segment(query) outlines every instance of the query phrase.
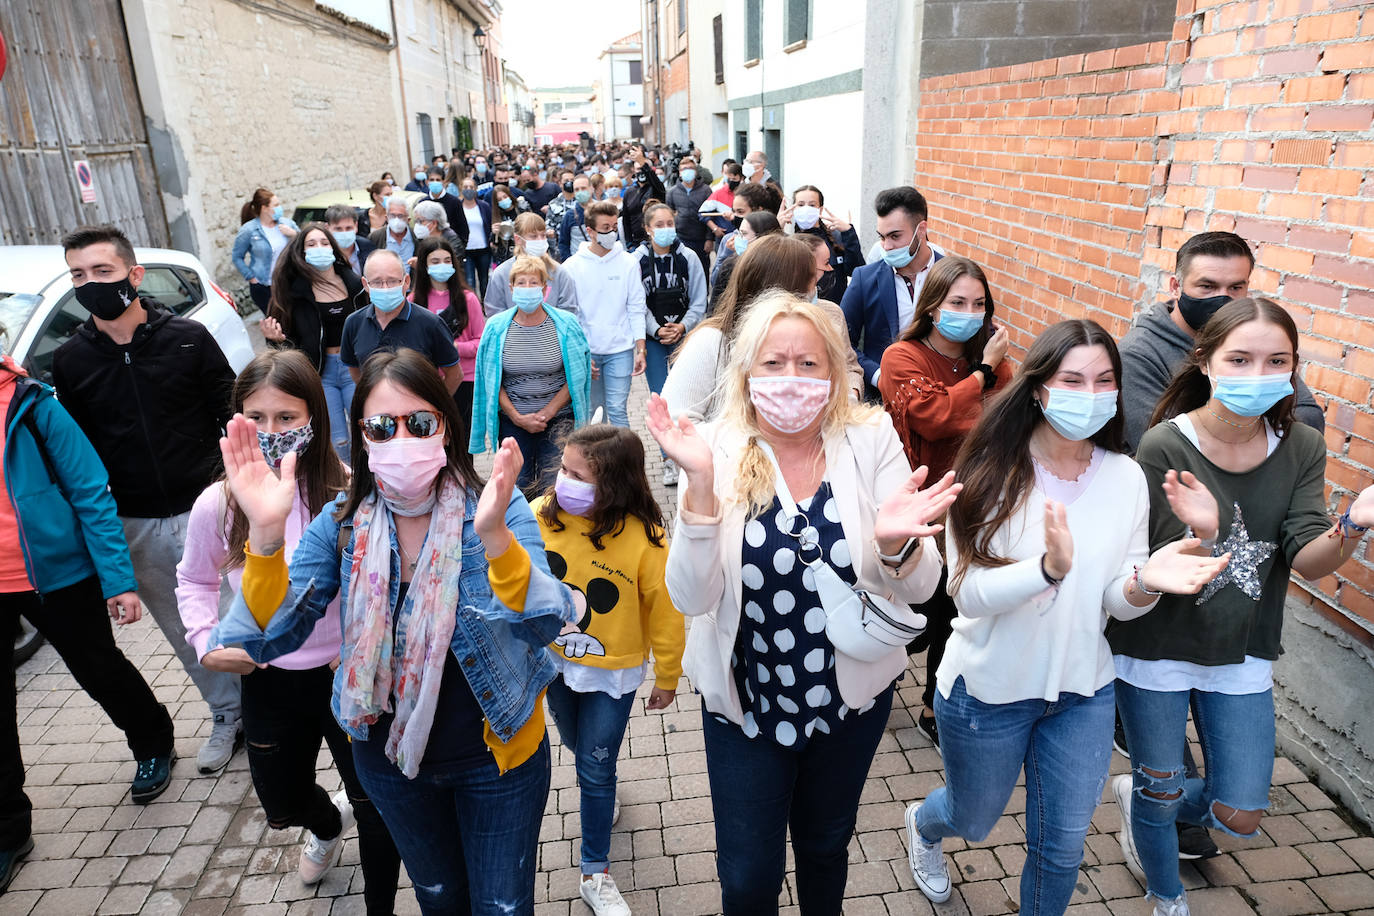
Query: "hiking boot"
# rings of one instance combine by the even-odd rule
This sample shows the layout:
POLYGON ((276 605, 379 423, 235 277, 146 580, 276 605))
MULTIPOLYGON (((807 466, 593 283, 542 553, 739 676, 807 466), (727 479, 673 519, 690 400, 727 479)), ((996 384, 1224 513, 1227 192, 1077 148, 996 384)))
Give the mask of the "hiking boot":
POLYGON ((16 849, 0 850, 0 894, 7 889, 17 870, 19 861, 34 849, 33 839, 30 835, 16 849))
POLYGON ((147 804, 162 794, 170 783, 172 765, 176 758, 175 751, 171 751, 166 755, 153 757, 137 761, 135 778, 132 783, 131 794, 132 801, 138 804, 147 804))

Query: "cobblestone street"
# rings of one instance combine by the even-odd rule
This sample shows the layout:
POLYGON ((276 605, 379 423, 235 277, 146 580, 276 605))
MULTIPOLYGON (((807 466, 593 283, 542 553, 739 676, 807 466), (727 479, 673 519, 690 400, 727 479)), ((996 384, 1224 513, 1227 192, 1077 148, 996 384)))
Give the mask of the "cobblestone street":
MULTIPOLYGON (((150 618, 119 633, 121 649, 139 666, 177 722, 177 762, 168 792, 144 808, 127 798, 133 765, 122 735, 76 685, 53 650, 46 646, 17 672, 19 724, 34 815, 35 848, 0 901, 0 914, 362 914, 356 839, 348 840, 341 863, 316 888, 304 888, 295 873, 303 831, 269 831, 252 787, 243 752, 217 777, 199 777, 194 757, 207 724, 204 706, 150 618)), ((684 682, 674 705, 664 713, 644 713, 645 684, 622 751, 619 772, 622 813, 613 836, 612 871, 636 916, 709 914, 719 912, 711 815, 698 700, 684 682)), ((933 908, 914 886, 907 863, 903 810, 941 784, 941 757, 913 727, 922 670, 913 664, 901 684, 888 729, 871 769, 850 851, 847 914, 965 913, 980 916, 1015 912, 1024 846, 1024 792, 1019 788, 993 833, 982 844, 946 843, 957 873, 950 903, 933 908)), ((1285 758, 1276 761, 1270 807, 1259 837, 1247 841, 1216 835, 1222 855, 1181 868, 1194 911, 1209 916, 1254 913, 1273 916, 1332 912, 1374 914, 1374 838, 1355 828, 1340 807, 1285 758)), ((578 795, 571 758, 557 750, 536 888, 537 914, 581 916, 589 911, 578 898, 578 795)), ((1142 889, 1124 866, 1116 837, 1120 817, 1109 793, 1096 814, 1071 914, 1149 915, 1142 889)), ((651 449, 650 479, 666 502, 657 450, 651 449)), ((636 382, 632 417, 642 430, 644 388, 636 382)), ((321 783, 332 792, 339 785, 324 752, 321 783)), ((399 913, 419 912, 408 887, 398 898, 399 913)), ((793 913, 790 876, 782 912, 793 913)), ((1112 772, 1125 772, 1126 760, 1114 755, 1112 772)))

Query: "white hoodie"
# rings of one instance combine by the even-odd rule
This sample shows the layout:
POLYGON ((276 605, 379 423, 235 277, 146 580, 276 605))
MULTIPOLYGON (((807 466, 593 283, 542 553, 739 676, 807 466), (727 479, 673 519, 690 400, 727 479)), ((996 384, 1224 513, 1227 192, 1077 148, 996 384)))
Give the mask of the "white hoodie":
POLYGON ((561 267, 575 282, 580 313, 579 317, 591 352, 598 355, 614 354, 630 349, 645 336, 645 297, 638 260, 618 243, 604 256, 593 254, 590 244, 582 245, 561 267))

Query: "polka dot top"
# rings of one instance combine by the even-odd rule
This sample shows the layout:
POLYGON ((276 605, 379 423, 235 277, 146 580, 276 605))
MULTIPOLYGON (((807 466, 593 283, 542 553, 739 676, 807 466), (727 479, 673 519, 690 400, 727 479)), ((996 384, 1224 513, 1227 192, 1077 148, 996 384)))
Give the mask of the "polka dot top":
POLYGON ((744 711, 743 731, 750 739, 761 735, 784 747, 801 750, 815 731, 826 734, 851 711, 839 698, 833 649, 824 632, 826 617, 817 593, 813 573, 803 560, 825 559, 844 581, 854 584, 856 577, 831 486, 825 479, 815 494, 797 505, 803 514, 789 522, 777 497, 769 508, 745 525, 741 567, 743 612, 731 665, 744 711), (804 541, 817 545, 799 548, 804 541))

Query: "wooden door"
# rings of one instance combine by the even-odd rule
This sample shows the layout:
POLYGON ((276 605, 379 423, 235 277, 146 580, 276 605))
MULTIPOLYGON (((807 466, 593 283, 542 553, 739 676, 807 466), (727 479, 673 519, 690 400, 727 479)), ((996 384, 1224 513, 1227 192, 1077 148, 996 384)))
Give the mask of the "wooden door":
POLYGON ((167 246, 169 236, 130 55, 124 20, 118 0, 0 0, 0 30, 8 46, 9 65, 0 83, 0 244, 53 244, 65 233, 84 223, 111 223, 121 228, 135 245, 167 246), (87 161, 95 193, 95 202, 83 202, 77 175, 77 162, 87 161))

